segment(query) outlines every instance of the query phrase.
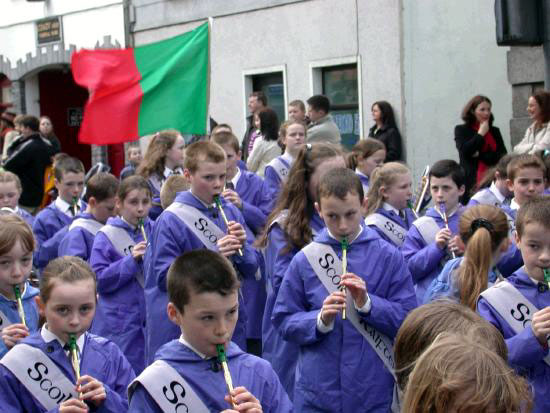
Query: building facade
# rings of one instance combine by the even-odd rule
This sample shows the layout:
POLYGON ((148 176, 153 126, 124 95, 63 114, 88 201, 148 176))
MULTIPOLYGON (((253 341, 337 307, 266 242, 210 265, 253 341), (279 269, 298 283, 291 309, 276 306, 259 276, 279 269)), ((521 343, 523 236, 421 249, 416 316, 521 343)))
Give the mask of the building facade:
MULTIPOLYGON (((77 143, 77 134, 88 92, 74 83, 70 70, 70 58, 73 51, 82 48, 118 48, 125 47, 127 35, 125 20, 125 2, 109 0, 48 0, 40 1, 18 0, 6 0, 1 3, 0 24, 0 81, 1 88, 0 103, 6 109, 14 112, 51 117, 56 134, 61 142, 63 151, 81 159, 88 168, 94 160, 105 160, 106 148, 93 148, 94 159, 89 145, 81 145, 77 143)), ((115 147, 113 155, 119 152, 115 147)))

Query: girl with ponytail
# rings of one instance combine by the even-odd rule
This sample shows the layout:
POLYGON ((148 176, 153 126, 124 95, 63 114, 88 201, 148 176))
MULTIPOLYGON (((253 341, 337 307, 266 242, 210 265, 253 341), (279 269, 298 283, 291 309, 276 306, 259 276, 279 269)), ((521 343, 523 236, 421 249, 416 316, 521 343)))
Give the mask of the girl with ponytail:
POLYGON ((475 311, 477 299, 481 293, 496 281, 497 275, 495 266, 501 256, 508 248, 509 244, 508 231, 508 222, 505 214, 497 207, 490 205, 477 205, 466 210, 460 218, 459 228, 461 240, 465 243, 466 247, 464 256, 448 261, 441 273, 431 284, 424 297, 424 304, 439 298, 445 297, 455 300, 475 311))

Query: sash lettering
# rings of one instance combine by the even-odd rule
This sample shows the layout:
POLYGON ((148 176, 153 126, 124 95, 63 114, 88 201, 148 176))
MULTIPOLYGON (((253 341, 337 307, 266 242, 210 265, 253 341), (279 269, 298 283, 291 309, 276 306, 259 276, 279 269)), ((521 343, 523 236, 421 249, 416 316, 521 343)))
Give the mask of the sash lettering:
POLYGON ((285 162, 279 157, 274 159, 270 162, 269 166, 271 166, 277 174, 279 178, 282 182, 285 182, 287 178, 289 170, 289 165, 285 164, 285 162))
POLYGON ((161 360, 157 360, 145 370, 132 382, 128 388, 129 399, 131 399, 135 390, 137 383, 140 383, 154 400, 164 413, 185 413, 207 413, 209 410, 193 389, 177 371, 167 363, 161 360))
MULTIPOLYGON (((517 288, 507 281, 502 281, 484 291, 481 295, 509 325, 516 334, 520 333, 531 324, 533 314, 537 312, 538 308, 531 303, 517 288)), ((543 359, 550 367, 550 355, 548 355, 543 359)))
POLYGON ((407 230, 397 223, 382 214, 374 213, 365 218, 365 224, 375 226, 381 230, 395 245, 400 246, 403 244, 407 231, 407 230))
MULTIPOLYGON (((314 242, 302 249, 310 265, 327 291, 331 293, 337 290, 341 277, 343 267, 342 262, 338 257, 330 245, 314 242)), ((348 299, 346 303, 346 313, 348 319, 356 329, 366 340, 395 379, 394 369, 393 348, 393 344, 390 338, 379 332, 363 320, 359 315, 353 304, 353 300, 348 299)))
POLYGON ((218 226, 207 217, 198 209, 190 205, 177 202, 173 202, 167 209, 179 218, 193 233, 204 245, 208 250, 217 251, 217 241, 225 236, 225 232, 221 230, 218 226))
POLYGON ((39 349, 26 344, 18 344, 11 350, 0 360, 0 364, 4 365, 38 401, 46 410, 53 410, 66 400, 78 397, 74 389, 74 385, 65 375, 54 362, 39 349))

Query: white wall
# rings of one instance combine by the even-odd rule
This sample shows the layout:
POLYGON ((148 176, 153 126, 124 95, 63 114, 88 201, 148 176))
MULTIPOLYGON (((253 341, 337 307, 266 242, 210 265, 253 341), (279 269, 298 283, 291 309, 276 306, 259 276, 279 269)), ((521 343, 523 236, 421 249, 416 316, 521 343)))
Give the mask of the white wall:
POLYGON ((474 0, 450 1, 425 0, 412 2, 403 1, 404 57, 403 61, 405 90, 404 101, 408 159, 415 172, 420 173, 425 165, 444 158, 459 159, 454 140, 454 126, 461 123, 460 114, 467 101, 476 94, 486 95, 492 100, 496 126, 500 128, 506 145, 510 150, 509 120, 512 116, 512 94, 507 78, 506 52, 508 48, 496 47, 493 2, 474 0))
POLYGON ((0 54, 9 59, 14 67, 18 59, 25 60, 27 52, 36 55, 36 28, 35 21, 48 16, 62 16, 63 38, 66 48, 73 44, 79 48, 84 47, 93 48, 97 42, 103 43, 103 36, 111 35, 113 44, 117 39, 124 46, 124 30, 123 7, 122 1, 104 0, 52 0, 34 3, 23 0, 2 0, 2 10, 7 12, 0 13, 0 54))
MULTIPOLYGON (((311 72, 310 63, 319 61, 353 57, 357 52, 356 0, 316 0, 295 3, 216 18, 212 28, 211 53, 212 60, 211 77, 211 114, 217 121, 231 124, 237 136, 241 137, 244 131, 244 111, 246 99, 243 83, 243 73, 274 66, 286 65, 288 100, 300 99, 305 100, 311 96, 310 83, 311 72)), ((360 48, 363 72, 362 99, 367 108, 367 119, 363 123, 363 131, 370 123, 370 103, 382 96, 391 101, 401 102, 401 79, 399 61, 399 0, 394 0, 358 1, 360 48), (381 58, 387 59, 388 64, 378 71, 381 58), (377 24, 380 28, 374 32, 367 28, 377 24)), ((202 21, 142 31, 135 34, 135 45, 142 45, 180 34, 199 25, 202 21)))
POLYGON ((30 76, 25 79, 25 94, 26 114, 37 116, 40 116, 39 90, 39 84, 38 75, 37 74, 30 76))

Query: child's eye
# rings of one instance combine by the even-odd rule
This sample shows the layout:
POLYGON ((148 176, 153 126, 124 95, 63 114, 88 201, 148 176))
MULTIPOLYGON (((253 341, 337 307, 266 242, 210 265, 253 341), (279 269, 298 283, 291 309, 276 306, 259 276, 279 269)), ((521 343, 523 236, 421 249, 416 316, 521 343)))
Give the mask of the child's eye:
POLYGON ((24 257, 23 259, 22 257, 22 262, 25 264, 27 264, 31 262, 32 261, 32 257, 24 257))
POLYGON ((211 321, 213 320, 213 316, 207 315, 209 316, 204 316, 200 319, 203 321, 211 321))
POLYGON ((68 314, 68 310, 69 311, 67 307, 61 307, 56 310, 60 315, 64 315, 68 314))

